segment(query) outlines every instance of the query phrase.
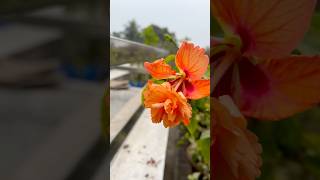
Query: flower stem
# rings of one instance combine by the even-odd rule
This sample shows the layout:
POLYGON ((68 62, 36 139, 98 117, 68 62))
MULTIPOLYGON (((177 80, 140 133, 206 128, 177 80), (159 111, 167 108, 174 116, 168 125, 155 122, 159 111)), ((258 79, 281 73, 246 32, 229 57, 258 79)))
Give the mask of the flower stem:
POLYGON ((235 59, 233 55, 231 55, 223 57, 217 65, 212 68, 214 68, 213 75, 213 82, 212 93, 219 82, 222 78, 223 76, 232 64, 234 63, 235 59))
POLYGON ((176 84, 175 83, 174 90, 177 91, 182 82, 183 82, 184 78, 180 78, 176 84))

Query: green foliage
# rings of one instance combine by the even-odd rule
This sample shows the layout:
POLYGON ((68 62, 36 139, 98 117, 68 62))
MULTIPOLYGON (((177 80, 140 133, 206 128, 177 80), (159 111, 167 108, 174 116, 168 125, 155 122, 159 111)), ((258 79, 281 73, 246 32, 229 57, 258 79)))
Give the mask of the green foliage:
POLYGON ((259 138, 259 142, 263 145, 263 152, 262 156, 263 160, 263 165, 261 171, 263 172, 259 180, 267 180, 271 179, 276 180, 298 180, 307 178, 308 179, 320 179, 320 175, 319 171, 320 167, 320 126, 319 128, 320 110, 319 106, 281 121, 273 122, 250 121, 249 128, 255 132, 259 138))
POLYGON ((209 65, 205 74, 204 73, 204 77, 209 79, 210 77, 210 65, 209 65))
POLYGON ((302 55, 302 52, 298 49, 294 49, 291 54, 298 55, 302 55))
POLYGON ((171 35, 166 33, 164 37, 167 42, 172 43, 177 49, 178 47, 176 40, 171 36, 171 35))
POLYGON ((198 140, 197 141, 197 146, 200 152, 203 157, 205 163, 209 165, 210 163, 210 135, 209 137, 201 138, 198 140))
POLYGON ((219 37, 223 37, 223 33, 222 29, 219 24, 215 18, 215 17, 212 16, 210 20, 210 32, 211 36, 219 37))
POLYGON ((128 24, 127 24, 123 33, 125 39, 126 39, 138 42, 143 42, 143 39, 141 33, 139 29, 139 27, 135 21, 133 19, 131 22, 130 20, 128 24))
POLYGON ((176 53, 176 52, 178 48, 177 44, 177 40, 175 36, 175 33, 169 31, 168 28, 159 26, 154 24, 152 24, 148 26, 141 31, 137 23, 133 20, 132 19, 125 27, 124 31, 118 32, 112 32, 112 35, 118 37, 123 38, 134 41, 144 43, 162 48, 167 50, 171 53, 176 53))
POLYGON ((113 32, 112 35, 113 36, 120 38, 122 37, 122 33, 120 32, 113 32))
POLYGON ((146 89, 146 85, 145 85, 142 90, 141 93, 141 105, 144 106, 144 95, 143 95, 146 89))
POLYGON ((177 55, 173 54, 168 55, 165 59, 165 63, 169 64, 170 66, 171 64, 172 69, 176 71, 177 72, 179 72, 179 70, 175 63, 175 56, 177 55))
POLYGON ((152 26, 154 30, 157 34, 160 40, 159 45, 161 47, 165 49, 170 51, 170 53, 176 53, 177 49, 177 40, 175 36, 175 33, 171 32, 166 28, 161 27, 156 25, 152 25, 152 26))
POLYGON ((196 121, 193 117, 190 121, 190 124, 187 126, 186 127, 188 131, 192 137, 197 137, 197 134, 196 134, 199 127, 198 128, 198 124, 197 119, 196 121))
POLYGON ((149 26, 145 28, 142 33, 143 35, 145 45, 146 44, 154 46, 157 46, 159 42, 159 38, 157 34, 155 32, 153 28, 153 26, 149 26))
POLYGON ((199 172, 195 172, 189 175, 188 176, 188 180, 198 180, 200 177, 201 173, 199 172))
POLYGON ((319 37, 320 31, 320 13, 318 12, 313 15, 313 16, 310 28, 305 36, 305 37, 303 41, 298 48, 302 53, 303 54, 311 54, 309 55, 319 54, 320 50, 320 35, 319 37))
POLYGON ((151 79, 153 83, 157 84, 161 84, 167 81, 163 80, 162 80, 151 78, 153 79, 151 79))
POLYGON ((210 179, 210 104, 209 97, 196 100, 189 101, 192 107, 192 117, 188 126, 186 126, 187 132, 184 137, 184 139, 187 139, 189 144, 188 153, 190 157, 191 163, 196 170, 195 173, 192 174, 187 178, 192 179, 197 178, 206 179, 210 179))
POLYGON ((175 61, 175 54, 172 54, 168 55, 165 59, 165 63, 169 64, 170 63, 175 61))

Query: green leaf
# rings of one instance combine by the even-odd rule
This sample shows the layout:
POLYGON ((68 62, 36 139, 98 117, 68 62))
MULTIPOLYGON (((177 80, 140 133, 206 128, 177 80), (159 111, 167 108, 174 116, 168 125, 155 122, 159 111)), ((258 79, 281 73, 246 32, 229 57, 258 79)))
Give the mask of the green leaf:
POLYGON ((305 146, 309 149, 315 151, 317 152, 315 153, 320 153, 320 134, 312 132, 304 132, 303 137, 304 140, 302 141, 305 146))
POLYGON ((170 42, 172 44, 177 48, 178 48, 178 46, 176 42, 171 36, 172 35, 166 34, 164 36, 166 41, 170 42))
POLYGON ((201 173, 199 172, 195 172, 193 173, 188 175, 188 180, 199 180, 201 173))
POLYGON ((300 141, 301 143, 302 138, 301 134, 302 130, 302 126, 300 122, 295 117, 291 117, 291 118, 277 122, 274 123, 275 127, 274 126, 275 140, 280 148, 285 152, 286 156, 296 156, 294 155, 302 149, 300 141), (285 131, 285 137, 283 134, 285 131))
POLYGON ((143 30, 144 43, 146 44, 155 46, 158 45, 159 41, 159 37, 158 36, 154 30, 152 26, 149 26, 143 30))
POLYGON ((312 55, 314 54, 318 54, 320 50, 320 40, 319 36, 320 30, 320 13, 318 12, 313 15, 310 27, 308 31, 305 35, 305 37, 303 41, 299 46, 299 50, 304 54, 312 55))
POLYGON ((305 158, 303 162, 304 167, 315 177, 314 179, 320 179, 320 170, 319 172, 320 166, 320 158, 318 157, 307 157, 309 158, 305 158))
POLYGON ((192 137, 196 137, 196 132, 198 128, 198 124, 196 120, 197 119, 191 118, 190 123, 188 126, 186 126, 188 130, 192 137))
POLYGON ((173 61, 175 61, 175 54, 171 54, 166 57, 164 62, 168 64, 173 61))
POLYGON ((179 70, 175 64, 175 56, 177 55, 173 54, 171 54, 166 57, 164 62, 170 65, 171 65, 172 69, 176 71, 177 72, 179 72, 179 70))
POLYGON ((147 87, 147 85, 145 85, 142 90, 141 93, 141 103, 143 107, 144 105, 144 95, 143 94, 147 87))
POLYGON ((211 16, 210 21, 210 35, 212 35, 216 37, 218 36, 222 37, 223 35, 223 31, 220 25, 216 19, 214 18, 216 17, 211 16))
POLYGON ((200 139, 203 139, 210 138, 210 130, 208 129, 206 130, 204 130, 201 135, 200 139))
POLYGON ((292 52, 292 54, 297 55, 301 55, 303 53, 298 49, 294 49, 292 52))
POLYGON ((210 65, 209 65, 206 72, 205 73, 204 77, 206 78, 210 78, 210 65))
POLYGON ((157 84, 161 84, 167 81, 160 79, 162 80, 151 78, 153 79, 151 79, 153 83, 157 84))
POLYGON ((210 106, 209 97, 204 97, 206 98, 202 98, 197 100, 192 100, 191 103, 192 107, 198 109, 202 111, 209 111, 210 106))
POLYGON ((198 148, 200 152, 204 159, 205 163, 209 164, 210 160, 210 137, 206 137, 208 138, 203 138, 198 140, 197 143, 198 148))

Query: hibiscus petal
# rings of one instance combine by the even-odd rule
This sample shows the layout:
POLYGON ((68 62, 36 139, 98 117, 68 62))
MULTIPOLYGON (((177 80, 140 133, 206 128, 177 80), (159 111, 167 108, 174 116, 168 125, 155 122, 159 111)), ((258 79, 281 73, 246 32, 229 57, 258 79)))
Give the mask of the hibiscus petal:
POLYGON ((207 55, 205 55, 205 51, 204 49, 199 47, 200 46, 194 46, 194 44, 186 42, 183 42, 176 55, 176 64, 179 69, 184 72, 187 78, 194 80, 200 79, 205 73, 207 69, 209 63, 209 59, 207 55))
POLYGON ((151 108, 151 112, 152 122, 155 123, 160 123, 162 121, 162 117, 164 113, 165 113, 163 108, 151 108))
POLYGON ((160 59, 153 62, 154 63, 145 62, 144 65, 145 69, 150 73, 153 78, 158 79, 166 79, 170 78, 175 77, 176 72, 167 64, 164 61, 164 59, 160 59))
POLYGON ((164 102, 168 97, 170 94, 171 85, 167 82, 164 83, 160 85, 159 84, 155 84, 150 80, 149 80, 146 88, 143 92, 144 100, 144 104, 146 108, 150 108, 155 104, 164 102))
POLYGON ((210 80, 201 79, 203 80, 185 81, 184 84, 184 93, 186 97, 186 98, 191 99, 199 99, 210 95, 210 80))
POLYGON ((153 123, 160 123, 162 120, 165 127, 172 127, 182 122, 187 126, 188 122, 192 115, 192 109, 191 105, 187 101, 187 100, 181 92, 177 93, 171 86, 169 82, 165 82, 161 84, 156 84, 149 80, 146 88, 143 92, 144 100, 144 104, 146 108, 151 108, 151 115, 153 123))
POLYGON ((253 180, 261 174, 259 169, 262 163, 260 155, 262 151, 261 145, 259 144, 256 136, 248 130, 246 128, 246 120, 240 115, 239 117, 238 111, 229 96, 225 96, 219 100, 211 97, 211 111, 213 114, 211 133, 213 141, 211 148, 211 163, 213 167, 213 179, 222 180, 253 180))
POLYGON ((265 58, 277 58, 285 56, 291 53, 291 52, 298 44, 302 39, 309 27, 314 8, 315 8, 316 0, 303 0, 299 1, 293 0, 269 0, 265 1, 259 0, 212 0, 211 2, 213 14, 221 24, 227 33, 234 33, 240 36, 242 43, 242 52, 248 55, 252 55, 265 58))
POLYGON ((241 112, 248 116, 266 120, 277 120, 288 117, 296 113, 301 112, 315 105, 320 102, 320 85, 319 81, 320 77, 320 57, 293 56, 288 58, 266 60, 257 65, 254 65, 244 61, 239 64, 240 85, 236 87, 234 97, 241 110, 241 112))
POLYGON ((183 119, 182 121, 185 126, 188 126, 190 124, 190 120, 188 119, 183 119))

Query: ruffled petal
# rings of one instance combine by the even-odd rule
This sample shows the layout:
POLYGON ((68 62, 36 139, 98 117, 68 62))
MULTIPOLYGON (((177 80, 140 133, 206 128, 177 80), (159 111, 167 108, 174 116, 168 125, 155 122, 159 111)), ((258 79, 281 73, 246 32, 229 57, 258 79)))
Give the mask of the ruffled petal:
POLYGON ((144 100, 144 104, 146 108, 151 108, 153 104, 161 103, 165 101, 170 95, 170 93, 171 85, 168 83, 167 82, 160 85, 159 84, 155 84, 150 80, 149 80, 146 88, 143 92, 144 100))
POLYGON ((213 179, 220 180, 255 180, 261 173, 259 168, 262 164, 262 160, 260 156, 262 150, 261 146, 258 142, 258 138, 246 128, 246 120, 239 113, 239 111, 232 101, 230 97, 224 96, 218 100, 211 97, 211 112, 213 113, 211 127, 212 144, 211 149, 211 160, 213 175, 213 179))
POLYGON ((152 122, 155 123, 160 123, 164 114, 165 113, 163 108, 151 108, 151 112, 152 122))
POLYGON ((161 84, 156 84, 149 80, 147 86, 143 92, 144 100, 144 104, 146 108, 151 108, 151 117, 153 123, 160 123, 162 120, 165 127, 172 127, 179 124, 181 122, 188 125, 188 121, 192 115, 192 108, 185 97, 181 92, 177 93, 171 86, 170 83, 166 82, 161 84))
POLYGON ((144 66, 146 70, 150 73, 153 78, 158 79, 163 79, 174 78, 176 73, 169 65, 164 62, 164 59, 160 59, 151 63, 147 62, 144 63, 144 66))

